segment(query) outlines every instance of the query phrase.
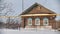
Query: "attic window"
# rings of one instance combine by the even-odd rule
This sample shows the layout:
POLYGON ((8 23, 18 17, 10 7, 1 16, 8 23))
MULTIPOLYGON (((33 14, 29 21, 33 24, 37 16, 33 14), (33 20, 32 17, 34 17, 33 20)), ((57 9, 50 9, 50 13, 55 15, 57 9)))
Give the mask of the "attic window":
POLYGON ((42 8, 39 6, 37 6, 37 9, 40 10, 42 8))
POLYGON ((41 9, 41 7, 38 8, 41 9))

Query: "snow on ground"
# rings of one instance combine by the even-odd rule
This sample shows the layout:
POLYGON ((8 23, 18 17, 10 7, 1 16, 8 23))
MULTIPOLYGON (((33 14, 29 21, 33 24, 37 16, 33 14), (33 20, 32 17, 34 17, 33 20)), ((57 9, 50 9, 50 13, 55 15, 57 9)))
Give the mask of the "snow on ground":
POLYGON ((19 29, 21 30, 17 29, 2 29, 0 30, 0 34, 60 34, 60 32, 59 31, 51 30, 46 29, 48 30, 42 30, 31 28, 33 29, 19 29))

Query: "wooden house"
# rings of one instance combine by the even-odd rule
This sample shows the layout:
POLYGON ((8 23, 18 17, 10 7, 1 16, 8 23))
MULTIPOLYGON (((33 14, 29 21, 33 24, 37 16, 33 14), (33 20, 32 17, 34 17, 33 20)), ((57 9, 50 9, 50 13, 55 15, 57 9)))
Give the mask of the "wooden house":
POLYGON ((20 14, 22 19, 21 27, 24 28, 43 28, 41 27, 46 28, 50 28, 55 29, 56 27, 56 20, 55 22, 56 14, 55 16, 56 13, 48 9, 41 5, 37 3, 34 4, 30 7, 20 14))

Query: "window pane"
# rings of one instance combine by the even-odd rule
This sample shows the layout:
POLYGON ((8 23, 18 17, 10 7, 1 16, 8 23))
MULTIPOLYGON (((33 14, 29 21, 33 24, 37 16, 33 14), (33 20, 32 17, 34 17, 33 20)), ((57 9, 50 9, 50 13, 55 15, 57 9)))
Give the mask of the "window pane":
POLYGON ((40 20, 41 19, 37 18, 35 20, 35 25, 40 25, 40 20))
POLYGON ((49 21, 48 23, 48 18, 44 18, 43 23, 44 25, 48 25, 49 21))
POLYGON ((28 25, 32 25, 32 18, 28 18, 28 25))
POLYGON ((48 23, 46 19, 45 22, 46 25, 48 23))

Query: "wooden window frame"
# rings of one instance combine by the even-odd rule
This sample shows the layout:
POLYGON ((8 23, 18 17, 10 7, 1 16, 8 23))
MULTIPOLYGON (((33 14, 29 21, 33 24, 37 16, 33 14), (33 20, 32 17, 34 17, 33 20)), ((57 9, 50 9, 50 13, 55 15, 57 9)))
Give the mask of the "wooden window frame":
POLYGON ((28 18, 28 25, 31 26, 32 24, 32 18, 28 18), (31 19, 31 24, 29 24, 29 23, 31 19))
POLYGON ((40 24, 40 18, 35 18, 35 24, 35 25, 41 25, 40 24), (39 23, 37 24, 37 22, 36 21, 39 20, 39 23))
POLYGON ((44 18, 43 20, 43 24, 44 26, 48 26, 49 25, 49 21, 48 18, 44 18), (48 23, 46 25, 45 21, 46 22, 48 23), (46 21, 46 20, 47 20, 48 21, 46 21))

